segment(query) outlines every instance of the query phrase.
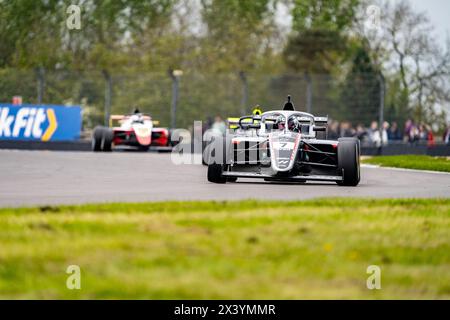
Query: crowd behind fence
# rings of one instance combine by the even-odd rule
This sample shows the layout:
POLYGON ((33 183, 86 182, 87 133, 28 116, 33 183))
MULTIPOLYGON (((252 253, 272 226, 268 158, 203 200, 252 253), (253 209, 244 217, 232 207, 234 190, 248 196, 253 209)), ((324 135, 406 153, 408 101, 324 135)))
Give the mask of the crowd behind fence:
POLYGON ((117 74, 105 71, 78 72, 68 71, 47 71, 43 69, 29 70, 3 69, 0 73, 0 102, 10 102, 13 96, 23 96, 23 103, 81 105, 83 109, 83 129, 88 130, 99 124, 107 124, 109 115, 130 113, 136 107, 160 121, 161 125, 183 128, 190 128, 195 120, 210 121, 217 116, 224 118, 249 114, 254 106, 259 105, 263 111, 281 108, 287 95, 291 95, 297 110, 310 112, 318 116, 329 116, 330 120, 328 138, 336 138, 342 136, 357 136, 364 144, 379 145, 402 141, 431 144, 435 143, 436 139, 429 125, 421 123, 415 124, 408 118, 408 114, 390 116, 384 107, 384 85, 382 77, 378 75, 359 74, 342 79, 328 75, 289 74, 281 75, 267 75, 239 73, 225 74, 209 74, 189 73, 179 76, 167 73, 163 74, 137 72, 117 74))
MULTIPOLYGON (((331 121, 328 132, 328 139, 337 139, 340 137, 356 137, 361 141, 362 145, 378 147, 388 145, 386 144, 406 143, 414 145, 426 145, 430 147, 434 146, 438 140, 429 125, 421 124, 416 124, 409 118, 401 128, 395 120, 391 123, 384 121, 380 129, 378 121, 372 121, 370 126, 366 127, 361 122, 354 126, 348 121, 339 122, 335 121, 331 121)), ((449 144, 449 129, 443 135, 442 140, 449 144)))

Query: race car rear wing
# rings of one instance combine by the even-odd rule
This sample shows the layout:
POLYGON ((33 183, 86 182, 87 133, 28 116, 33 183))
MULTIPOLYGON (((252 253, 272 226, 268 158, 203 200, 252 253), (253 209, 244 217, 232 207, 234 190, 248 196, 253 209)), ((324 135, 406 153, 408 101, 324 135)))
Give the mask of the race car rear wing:
POLYGON ((316 125, 327 126, 328 124, 328 116, 324 117, 314 117, 314 121, 316 125))
MULTIPOLYGON (((328 117, 314 117, 314 121, 316 126, 319 126, 324 127, 328 126, 328 117)), ((236 129, 240 126, 239 125, 240 118, 228 118, 228 125, 229 129, 236 129)), ((247 119, 242 119, 242 123, 246 123, 250 124, 259 122, 259 120, 254 120, 251 118, 245 118, 247 119)))
MULTIPOLYGON (((112 127, 113 127, 115 122, 120 122, 130 116, 127 115, 111 115, 109 121, 109 126, 112 127)), ((153 120, 152 119, 150 116, 143 115, 143 119, 145 120, 152 120, 152 121, 153 123, 153 125, 159 125, 160 123, 159 121, 155 120, 153 120)))

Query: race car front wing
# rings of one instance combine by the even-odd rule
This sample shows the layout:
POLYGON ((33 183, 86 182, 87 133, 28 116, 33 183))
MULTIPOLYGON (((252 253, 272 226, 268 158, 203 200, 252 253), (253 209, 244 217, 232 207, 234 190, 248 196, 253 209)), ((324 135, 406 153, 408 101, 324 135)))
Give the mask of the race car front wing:
POLYGON ((255 178, 268 179, 282 181, 303 181, 307 180, 314 181, 328 181, 339 182, 343 180, 343 176, 323 175, 300 175, 284 177, 279 177, 271 175, 258 173, 259 172, 246 172, 230 171, 226 171, 221 174, 226 177, 247 178, 255 178))

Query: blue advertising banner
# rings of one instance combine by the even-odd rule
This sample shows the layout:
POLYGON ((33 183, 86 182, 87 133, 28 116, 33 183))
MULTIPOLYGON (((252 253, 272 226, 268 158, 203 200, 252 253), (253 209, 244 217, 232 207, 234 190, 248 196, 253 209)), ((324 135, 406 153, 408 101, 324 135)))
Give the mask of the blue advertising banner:
POLYGON ((82 111, 80 106, 37 105, 25 104, 21 105, 3 104, 0 103, 0 140, 29 140, 52 141, 66 141, 79 139, 82 122, 82 111))

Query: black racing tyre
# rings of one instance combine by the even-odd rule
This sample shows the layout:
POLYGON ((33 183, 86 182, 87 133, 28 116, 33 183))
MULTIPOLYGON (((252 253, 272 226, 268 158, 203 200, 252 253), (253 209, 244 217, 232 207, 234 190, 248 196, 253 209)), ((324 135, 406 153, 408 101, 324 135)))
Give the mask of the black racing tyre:
POLYGON ((104 128, 103 131, 102 147, 102 151, 107 152, 113 151, 112 150, 112 146, 114 135, 113 131, 112 130, 108 128, 104 128))
POLYGON ((202 164, 204 165, 208 165, 209 163, 209 159, 211 152, 211 143, 210 143, 203 141, 202 144, 202 164))
POLYGON ((227 182, 236 182, 238 179, 238 177, 227 177, 227 182))
POLYGON ((227 163, 228 145, 225 139, 217 139, 219 140, 214 140, 209 144, 208 153, 209 157, 205 160, 208 162, 208 181, 215 183, 225 183, 228 181, 232 181, 233 178, 228 178, 222 175, 228 165, 227 163), (217 155, 221 159, 216 159, 216 151, 219 151, 222 147, 222 156, 217 155), (216 163, 216 161, 219 162, 221 163, 216 163))
POLYGON ((338 141, 337 158, 338 156, 338 169, 343 175, 343 181, 338 183, 339 185, 348 186, 357 186, 360 181, 360 144, 358 139, 354 138, 339 138, 338 141))
POLYGON ((222 175, 224 166, 225 165, 213 163, 208 165, 208 170, 207 177, 209 182, 218 183, 225 183, 227 182, 227 178, 222 175))
POLYGON ((92 143, 91 145, 92 151, 97 152, 103 151, 102 150, 102 144, 103 130, 104 128, 100 126, 96 126, 98 127, 95 127, 92 136, 92 143))
POLYGON ((175 146, 180 142, 173 142, 172 139, 172 134, 174 129, 169 129, 168 132, 167 142, 166 145, 167 147, 171 147, 175 146))

